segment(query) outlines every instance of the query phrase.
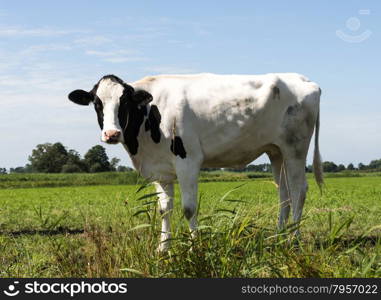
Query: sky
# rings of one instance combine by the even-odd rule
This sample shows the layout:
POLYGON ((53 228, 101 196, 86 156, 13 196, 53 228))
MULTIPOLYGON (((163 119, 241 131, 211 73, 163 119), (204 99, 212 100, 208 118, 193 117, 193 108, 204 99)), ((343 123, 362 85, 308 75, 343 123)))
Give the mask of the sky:
MULTIPOLYGON (((0 133, 0 167, 10 168, 24 165, 36 144, 61 142, 69 149, 76 149, 82 156, 92 146, 100 143, 100 131, 93 108, 75 105, 68 100, 67 94, 75 89, 89 90, 104 75, 113 73, 129 83, 145 76, 166 73, 191 73, 208 72, 224 74, 257 74, 279 72, 295 72, 303 74, 320 85, 322 89, 320 147, 323 160, 346 164, 368 163, 372 160, 381 158, 381 95, 380 91, 381 43, 381 1, 205 1, 70 1, 0 1, 0 133)), ((109 157, 119 157, 123 166, 132 164, 122 145, 104 145, 109 157)), ((255 162, 261 163, 268 160, 262 157, 255 162)))

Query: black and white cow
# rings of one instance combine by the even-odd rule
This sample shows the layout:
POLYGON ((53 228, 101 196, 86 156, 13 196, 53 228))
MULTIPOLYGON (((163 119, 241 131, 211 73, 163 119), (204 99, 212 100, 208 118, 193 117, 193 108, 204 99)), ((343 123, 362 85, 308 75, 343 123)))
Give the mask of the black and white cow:
POLYGON ((319 186, 323 183, 321 162, 318 143, 319 135, 319 105, 321 92, 319 86, 302 75, 293 73, 280 73, 261 75, 223 75, 207 74, 185 75, 163 75, 147 77, 135 82, 128 84, 112 74, 102 77, 91 91, 75 90, 69 94, 69 99, 77 104, 84 105, 94 104, 101 130, 101 141, 112 144, 121 143, 129 154, 135 168, 146 178, 155 182, 159 197, 160 211, 163 217, 160 250, 168 250, 170 235, 170 216, 173 205, 173 182, 177 178, 180 185, 184 215, 188 220, 193 234, 197 228, 196 216, 198 179, 200 168, 207 167, 243 167, 264 153, 268 155, 271 161, 274 177, 279 189, 280 203, 279 227, 283 228, 286 224, 291 206, 293 211, 293 222, 300 222, 307 189, 305 173, 305 163, 311 137, 315 128, 314 173, 319 186))

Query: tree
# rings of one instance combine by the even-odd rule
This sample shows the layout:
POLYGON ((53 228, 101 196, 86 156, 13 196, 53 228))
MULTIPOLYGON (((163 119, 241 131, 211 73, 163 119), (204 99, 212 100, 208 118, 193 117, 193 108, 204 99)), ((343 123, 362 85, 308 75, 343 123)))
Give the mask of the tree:
POLYGON ((337 172, 340 172, 345 170, 345 166, 343 164, 339 164, 337 168, 337 172))
POLYGON ((117 172, 128 172, 133 171, 133 169, 129 167, 125 166, 118 166, 117 168, 117 172))
POLYGON ((7 174, 7 172, 6 168, 0 168, 0 175, 7 174))
POLYGON ((350 171, 355 170, 354 166, 352 163, 348 164, 347 169, 348 170, 352 170, 350 171))
POLYGON ((369 169, 380 170, 381 170, 381 159, 377 160, 372 160, 368 166, 369 169))
POLYGON ((367 166, 362 163, 359 163, 358 165, 358 169, 361 170, 366 170, 367 168, 367 166))
POLYGON ((68 158, 67 163, 74 164, 79 164, 81 163, 81 159, 80 155, 76 150, 70 149, 67 154, 68 158))
POLYGON ((78 166, 79 165, 74 164, 66 164, 62 166, 61 172, 64 173, 80 173, 84 171, 78 166))
POLYGON ((29 160, 31 164, 32 169, 38 172, 47 173, 57 173, 61 172, 63 165, 65 165, 68 159, 68 153, 65 147, 60 143, 50 144, 52 143, 41 144, 37 145, 36 149, 33 150, 31 156, 29 156, 29 160))
POLYGON ((111 166, 108 157, 106 153, 106 149, 102 146, 101 145, 97 145, 88 150, 88 151, 85 155, 84 159, 87 166, 90 172, 102 172, 109 171, 111 170, 111 166))
POLYGON ((110 162, 110 164, 111 170, 116 171, 119 163, 120 163, 120 159, 115 157, 113 157, 110 162))
POLYGON ((90 166, 89 172, 92 173, 102 172, 106 171, 108 171, 104 169, 100 163, 94 163, 94 164, 90 166))
POLYGON ((30 171, 46 173, 57 173, 62 172, 66 173, 83 172, 87 172, 88 170, 87 166, 84 160, 82 160, 78 152, 72 149, 66 150, 65 146, 58 142, 54 144, 49 143, 41 144, 37 145, 33 151, 31 156, 29 156, 30 165, 26 165, 24 169, 21 167, 11 170, 11 172, 19 173, 24 172, 30 172, 30 171))
POLYGON ((326 172, 337 172, 338 167, 337 166, 336 164, 332 162, 326 161, 327 162, 323 162, 323 171, 326 172))
POLYGON ((84 172, 88 172, 88 168, 85 161, 81 159, 80 154, 76 151, 72 149, 68 151, 68 159, 65 165, 63 166, 62 171, 64 173, 73 173, 84 172))
POLYGON ((33 172, 32 168, 30 164, 27 164, 23 167, 10 168, 10 173, 31 173, 33 172))
POLYGON ((245 167, 244 171, 255 172, 271 172, 271 164, 266 163, 262 164, 254 165, 254 164, 246 166, 246 169, 245 167))

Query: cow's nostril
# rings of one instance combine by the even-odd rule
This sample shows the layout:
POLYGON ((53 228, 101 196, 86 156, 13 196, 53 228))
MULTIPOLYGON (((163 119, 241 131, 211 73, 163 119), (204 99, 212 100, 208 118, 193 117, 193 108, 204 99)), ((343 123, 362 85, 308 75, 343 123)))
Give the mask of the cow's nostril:
POLYGON ((121 132, 116 130, 109 130, 104 132, 105 138, 109 139, 110 138, 118 138, 120 136, 121 132))
POLYGON ((121 131, 117 130, 108 130, 104 132, 104 141, 108 143, 117 143, 119 142, 119 138, 121 135, 121 131))

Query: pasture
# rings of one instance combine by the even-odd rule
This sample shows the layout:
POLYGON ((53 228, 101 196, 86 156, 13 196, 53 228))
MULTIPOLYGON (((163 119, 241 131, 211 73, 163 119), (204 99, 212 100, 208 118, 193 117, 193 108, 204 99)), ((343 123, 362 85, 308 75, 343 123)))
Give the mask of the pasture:
MULTIPOLYGON (((131 184, 133 179, 114 179, 100 179, 111 174, 96 175, 98 179, 81 180, 85 175, 39 175, 17 175, 5 182, 6 175, 2 177, 0 195, 0 277, 381 277, 381 176, 326 178, 325 193, 321 196, 314 181, 309 178, 309 189, 301 226, 302 234, 300 240, 289 240, 289 232, 277 232, 278 200, 277 192, 271 178, 250 179, 240 175, 227 181, 217 175, 204 176, 199 186, 199 236, 194 240, 190 239, 186 222, 182 215, 177 184, 172 224, 173 237, 171 251, 163 256, 156 252, 160 228, 160 217, 157 211, 153 186, 141 184, 131 184), (109 181, 115 185, 99 185, 109 181), (36 179, 32 185, 29 176, 36 179)), ((296 225, 291 223, 288 231, 292 231, 296 225)))

